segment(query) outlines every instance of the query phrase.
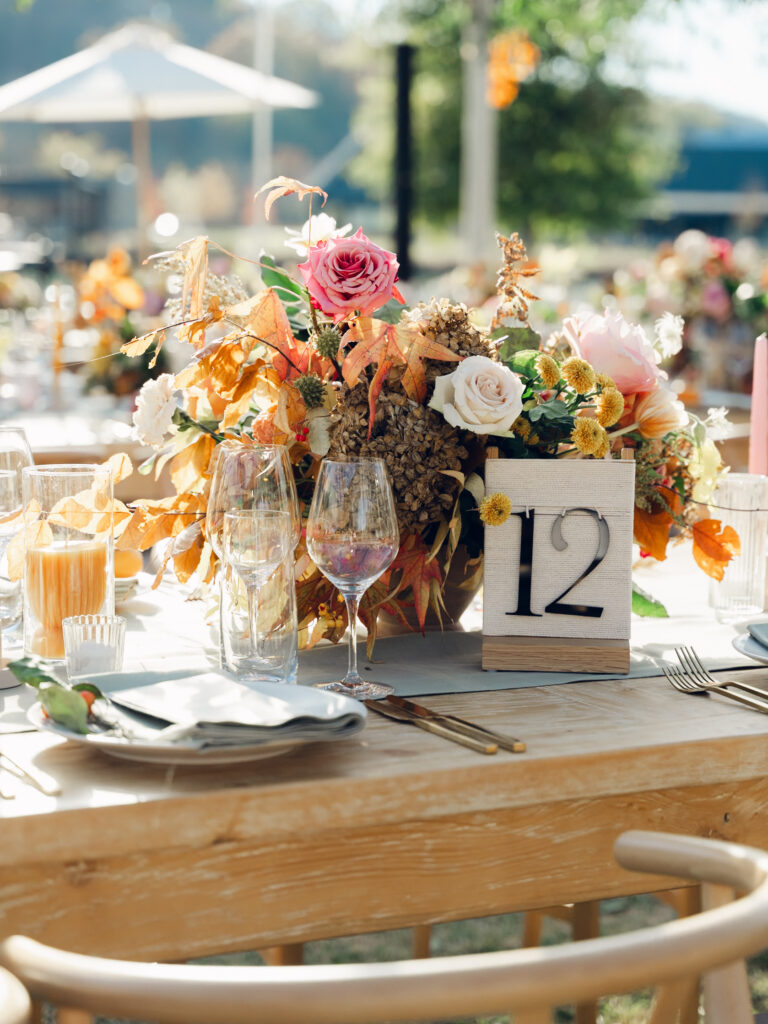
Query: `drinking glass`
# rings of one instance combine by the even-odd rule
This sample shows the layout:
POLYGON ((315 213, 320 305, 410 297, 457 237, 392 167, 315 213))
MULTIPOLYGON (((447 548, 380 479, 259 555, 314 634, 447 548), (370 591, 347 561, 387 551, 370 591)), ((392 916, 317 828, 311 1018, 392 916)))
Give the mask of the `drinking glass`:
POLYGON ((223 538, 223 550, 225 562, 243 582, 247 596, 252 654, 258 655, 259 626, 257 591, 285 559, 292 546, 292 522, 289 512, 257 509, 241 510, 224 513, 223 538))
POLYGON ((26 467, 22 470, 22 496, 26 519, 24 573, 24 653, 49 660, 64 660, 65 652, 62 623, 65 618, 78 615, 114 615, 114 587, 112 521, 112 477, 109 469, 94 464, 26 467))
POLYGON ((740 538, 740 553, 727 564, 722 581, 710 581, 710 603, 719 622, 733 622, 761 614, 764 606, 768 531, 768 477, 759 474, 729 473, 719 481, 712 500, 713 512, 722 523, 733 527, 740 538))
POLYGON ((307 527, 307 543, 309 554, 321 571, 340 591, 346 601, 349 635, 348 671, 343 680, 319 684, 320 688, 359 698, 387 696, 393 689, 390 685, 362 679, 357 670, 356 625, 359 602, 366 589, 390 566, 399 549, 399 534, 394 499, 385 464, 381 459, 350 459, 345 461, 323 460, 315 487, 307 527))
POLYGON ((287 448, 277 445, 247 446, 237 441, 224 441, 216 447, 211 464, 211 482, 206 521, 206 531, 210 544, 222 563, 220 574, 220 663, 240 678, 282 682, 295 680, 297 667, 297 623, 293 550, 301 535, 301 521, 293 473, 287 448), (290 547, 283 561, 256 594, 256 616, 261 626, 260 634, 251 639, 251 618, 246 590, 239 577, 225 561, 223 549, 224 514, 241 509, 287 511, 291 521, 290 547))
MULTIPOLYGON (((5 551, 10 540, 19 528, 19 524, 6 516, 4 524, 0 521, 0 630, 9 629, 17 624, 21 618, 21 582, 10 580, 3 567, 5 551)), ((33 459, 30 447, 23 429, 9 426, 0 426, 0 472, 14 475, 17 482, 17 506, 21 506, 21 469, 25 466, 33 466, 33 459)), ((11 490, 13 486, 10 477, 6 477, 6 491, 11 490)), ((0 508, 0 519, 4 518, 0 508)))

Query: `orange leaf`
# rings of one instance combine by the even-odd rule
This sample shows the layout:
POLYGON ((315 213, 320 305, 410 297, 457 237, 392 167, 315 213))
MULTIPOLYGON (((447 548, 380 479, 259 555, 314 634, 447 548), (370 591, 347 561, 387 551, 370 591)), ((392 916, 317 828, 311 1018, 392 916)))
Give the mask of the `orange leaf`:
MULTIPOLYGON (((663 507, 652 513, 635 506, 634 513, 634 538, 640 549, 660 561, 666 559, 666 550, 670 529, 675 518, 663 507)), ((665 488, 664 496, 675 514, 679 514, 681 507, 680 495, 671 489, 665 488)))
POLYGON ((219 300, 217 296, 212 296, 209 301, 207 310, 204 315, 196 314, 197 319, 179 326, 177 334, 180 340, 189 342, 197 349, 202 348, 206 343, 205 333, 208 327, 222 320, 225 312, 219 308, 219 300))
POLYGON ((693 524, 693 555, 700 568, 709 576, 719 581, 723 579, 726 566, 735 555, 739 555, 741 549, 738 535, 732 526, 723 526, 720 520, 712 519, 705 519, 693 524))
POLYGON ((442 581, 442 573, 435 559, 430 560, 429 549, 418 535, 412 533, 401 546, 390 568, 393 575, 398 570, 402 574, 396 591, 389 596, 394 597, 396 593, 408 587, 412 589, 418 622, 423 632, 431 594, 440 588, 442 581))
POLYGON ((375 400, 391 367, 396 364, 405 365, 402 377, 402 385, 408 397, 422 404, 426 396, 426 377, 423 362, 426 358, 459 362, 461 357, 445 346, 426 337, 415 324, 391 324, 368 317, 360 317, 351 326, 344 338, 344 344, 352 343, 353 347, 348 352, 341 367, 344 380, 353 388, 366 367, 375 361, 379 368, 375 376, 376 390, 369 402, 372 423, 375 412, 375 400))
POLYGON ((215 443, 214 439, 208 434, 201 434, 195 441, 186 447, 172 459, 170 475, 177 492, 200 491, 205 483, 205 475, 215 443))
POLYGON ((307 195, 317 194, 323 197, 322 205, 324 206, 327 199, 327 193, 318 186, 309 186, 295 179, 284 176, 280 176, 269 181, 256 192, 254 199, 263 192, 269 190, 265 203, 265 218, 269 219, 272 206, 276 200, 282 197, 297 194, 300 201, 307 195))
POLYGON ((157 346, 153 359, 155 361, 165 339, 165 330, 153 330, 122 345, 120 350, 122 353, 132 357, 143 355, 150 347, 155 342, 157 346))
POLYGON ((242 339, 243 348, 247 353, 258 343, 264 344, 269 350, 269 356, 282 380, 294 378, 306 371, 307 358, 306 351, 309 347, 303 342, 295 340, 283 306, 273 289, 269 288, 255 296, 227 310, 227 315, 244 319, 244 329, 250 336, 242 339))
POLYGON ((185 269, 182 285, 182 309, 185 314, 193 318, 202 317, 204 310, 203 298, 208 270, 208 238, 204 236, 198 236, 180 245, 177 249, 184 259, 185 269))

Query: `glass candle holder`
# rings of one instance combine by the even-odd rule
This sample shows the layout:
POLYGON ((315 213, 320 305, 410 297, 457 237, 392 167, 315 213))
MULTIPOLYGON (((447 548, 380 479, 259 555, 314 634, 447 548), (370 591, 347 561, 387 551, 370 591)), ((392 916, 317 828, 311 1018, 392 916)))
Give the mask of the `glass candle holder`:
POLYGON ((112 480, 110 470, 98 465, 87 465, 25 467, 22 472, 22 497, 26 515, 24 569, 24 648, 26 654, 49 660, 64 660, 65 652, 62 623, 65 618, 80 615, 114 615, 114 586, 112 520, 112 480))

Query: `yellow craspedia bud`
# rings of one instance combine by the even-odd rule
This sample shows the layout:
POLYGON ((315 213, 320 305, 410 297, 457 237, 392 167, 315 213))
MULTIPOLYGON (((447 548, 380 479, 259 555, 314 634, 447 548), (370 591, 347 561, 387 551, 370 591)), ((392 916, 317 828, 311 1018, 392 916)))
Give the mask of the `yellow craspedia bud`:
POLYGON ((499 492, 484 497, 478 507, 480 518, 486 525, 493 526, 498 526, 505 522, 509 517, 511 513, 512 505, 511 499, 506 495, 499 492))
POLYGON ((531 433, 531 425, 529 421, 521 416, 516 419, 512 425, 512 431, 524 441, 528 440, 531 433))
POLYGON ((577 357, 570 357, 561 365, 561 373, 566 382, 579 394, 585 394, 593 390, 596 384, 596 375, 592 367, 587 361, 577 357))
POLYGON ((596 376, 597 384, 603 389, 616 387, 614 380, 608 375, 597 371, 596 376))
POLYGON ((561 373, 560 368, 555 360, 549 355, 542 353, 535 359, 535 365, 538 373, 545 388, 550 389, 556 387, 561 378, 561 373))
POLYGON ((618 422, 624 410, 624 398, 620 391, 614 387, 606 387, 595 401, 597 421, 604 427, 609 427, 618 422))
POLYGON ((604 442, 609 443, 605 429, 594 419, 586 417, 578 417, 571 435, 571 440, 578 451, 585 455, 594 455, 602 446, 604 442))

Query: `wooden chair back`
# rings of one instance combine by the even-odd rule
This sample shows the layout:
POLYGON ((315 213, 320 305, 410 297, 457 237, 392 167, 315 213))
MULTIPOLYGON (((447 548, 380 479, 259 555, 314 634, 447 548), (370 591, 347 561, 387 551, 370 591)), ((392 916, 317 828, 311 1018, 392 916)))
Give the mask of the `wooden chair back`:
MULTIPOLYGON (((542 1009, 582 1001, 606 994, 633 991, 651 984, 659 985, 654 1021, 674 1022, 677 1002, 690 996, 690 984, 702 973, 736 962, 768 945, 768 853, 717 841, 645 832, 628 832, 618 838, 614 851, 618 863, 631 870, 703 883, 714 895, 702 914, 627 934, 550 947, 388 963, 284 967, 246 967, 166 965, 116 961, 61 951, 17 935, 0 943, 0 962, 21 980, 34 998, 103 1015, 178 1024, 361 1024, 365 1022, 447 1019, 470 1015, 514 1013, 516 1022, 543 1021, 542 1009), (733 890, 747 894, 725 904, 724 900, 733 890)), ((734 1024, 747 1019, 748 994, 743 969, 735 978, 729 967, 710 976, 723 982, 712 1005, 727 1007, 722 1024, 734 1024)))

